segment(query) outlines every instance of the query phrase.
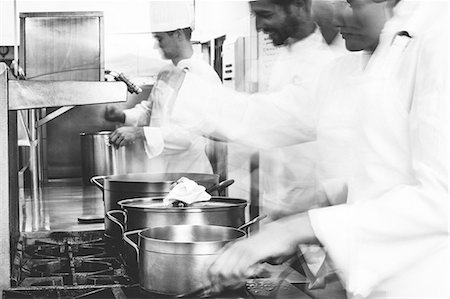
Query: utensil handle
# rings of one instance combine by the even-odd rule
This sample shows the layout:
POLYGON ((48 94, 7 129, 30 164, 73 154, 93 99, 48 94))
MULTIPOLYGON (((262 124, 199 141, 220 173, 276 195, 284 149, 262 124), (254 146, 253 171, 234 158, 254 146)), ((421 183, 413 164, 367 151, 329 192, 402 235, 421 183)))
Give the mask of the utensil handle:
POLYGON ((250 221, 246 223, 237 228, 240 230, 245 230, 254 224, 258 223, 259 222, 267 217, 267 215, 263 214, 256 217, 250 221))
POLYGON ((138 229, 140 230, 136 230, 125 232, 123 235, 123 240, 135 249, 137 256, 137 260, 139 263, 139 249, 137 244, 132 241, 129 237, 130 236, 136 234, 137 234, 143 230, 144 229, 138 229))
POLYGON ((111 221, 117 225, 121 229, 122 235, 125 233, 125 225, 127 222, 127 214, 125 211, 121 210, 111 210, 107 212, 106 213, 106 217, 111 221), (116 214, 122 214, 124 221, 123 219, 123 224, 118 218, 114 216, 116 214))
POLYGON ((104 191, 104 187, 99 181, 99 180, 103 180, 107 177, 105 176, 95 176, 90 179, 90 182, 98 187, 102 192, 104 191))

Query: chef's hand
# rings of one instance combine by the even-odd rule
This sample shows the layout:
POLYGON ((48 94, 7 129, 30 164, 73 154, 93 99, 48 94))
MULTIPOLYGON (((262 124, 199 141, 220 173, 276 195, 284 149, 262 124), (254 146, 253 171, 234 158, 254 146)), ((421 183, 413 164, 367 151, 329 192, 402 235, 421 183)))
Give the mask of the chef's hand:
POLYGON ((257 233, 246 239, 227 244, 213 263, 208 270, 208 277, 213 288, 217 292, 224 288, 236 286, 243 283, 248 278, 257 275, 261 267, 259 266, 262 262, 269 261, 277 261, 281 262, 285 260, 296 253, 299 244, 306 243, 317 242, 310 223, 308 214, 304 213, 284 218, 280 220, 266 225, 257 233))
POLYGON ((110 143, 118 147, 127 145, 133 143, 137 140, 143 139, 144 137, 144 131, 142 127, 121 127, 117 129, 110 135, 110 143))
POLYGON ((105 110, 104 117, 107 121, 123 123, 125 122, 125 116, 124 112, 120 109, 114 106, 106 106, 105 110))

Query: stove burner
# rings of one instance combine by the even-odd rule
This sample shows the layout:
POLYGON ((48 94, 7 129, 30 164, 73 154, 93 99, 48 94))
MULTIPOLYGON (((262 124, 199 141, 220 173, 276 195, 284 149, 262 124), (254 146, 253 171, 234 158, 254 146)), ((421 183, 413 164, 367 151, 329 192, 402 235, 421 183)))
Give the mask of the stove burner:
POLYGON ((89 246, 76 246, 76 247, 60 245, 50 245, 46 246, 40 246, 31 254, 33 257, 50 259, 59 258, 67 258, 68 254, 72 253, 73 257, 77 257, 90 258, 100 257, 104 255, 104 251, 101 247, 89 246))
POLYGON ((31 275, 35 277, 41 277, 50 276, 54 274, 66 276, 76 273, 87 275, 110 274, 115 270, 111 267, 111 263, 98 261, 81 260, 81 261, 68 262, 67 260, 54 260, 43 264, 33 265, 31 269, 31 275))
POLYGON ((106 246, 103 237, 103 231, 91 231, 87 232, 55 232, 23 235, 17 244, 17 249, 14 261, 11 281, 13 288, 3 291, 3 298, 56 298, 60 299, 79 298, 135 298, 139 297, 140 288, 134 279, 128 275, 126 266, 116 246, 111 250, 106 250, 112 246, 106 246))

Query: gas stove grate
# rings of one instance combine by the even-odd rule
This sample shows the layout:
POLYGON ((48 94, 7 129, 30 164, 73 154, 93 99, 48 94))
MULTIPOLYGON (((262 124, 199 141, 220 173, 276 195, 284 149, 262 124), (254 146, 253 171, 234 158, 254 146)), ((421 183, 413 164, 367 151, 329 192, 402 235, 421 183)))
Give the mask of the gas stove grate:
POLYGON ((82 233, 78 232, 71 233, 63 232, 51 232, 47 235, 40 235, 32 237, 23 236, 18 244, 12 275, 12 285, 15 291, 25 288, 40 289, 49 291, 57 287, 73 287, 83 289, 91 287, 120 286, 124 287, 136 284, 134 280, 127 274, 125 264, 118 250, 115 246, 105 243, 102 237, 104 233, 95 231, 82 233))

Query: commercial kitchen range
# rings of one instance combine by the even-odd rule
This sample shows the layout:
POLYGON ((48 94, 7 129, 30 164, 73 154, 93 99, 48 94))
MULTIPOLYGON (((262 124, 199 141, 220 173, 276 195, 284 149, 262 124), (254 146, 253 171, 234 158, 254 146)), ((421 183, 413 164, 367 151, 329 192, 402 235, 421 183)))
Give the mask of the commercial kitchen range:
MULTIPOLYGON (((104 223, 79 223, 78 218, 94 215, 102 216, 103 210, 102 193, 94 186, 83 186, 80 180, 62 180, 52 182, 47 186, 41 188, 39 193, 44 196, 39 214, 33 214, 31 210, 32 202, 28 190, 21 190, 21 226, 23 230, 16 245, 11 274, 11 287, 2 291, 4 298, 165 298, 171 297, 145 291, 139 285, 135 266, 128 267, 123 256, 123 245, 119 242, 111 243, 109 239, 104 240, 104 223), (33 222, 38 224, 37 231, 33 226, 33 222)), ((245 287, 232 291, 228 291, 211 298, 311 298, 286 280, 277 281, 277 271, 285 268, 274 268, 274 276, 270 278, 249 280, 245 287)), ((297 274, 296 281, 300 281, 297 274)))
MULTIPOLYGON (((135 269, 128 269, 117 248, 104 243, 103 236, 103 231, 86 231, 84 232, 49 232, 22 236, 17 245, 18 249, 14 260, 12 276, 12 287, 3 291, 3 298, 160 298, 174 298, 172 297, 146 291, 139 287, 136 275, 131 273, 135 269)), ((222 293, 209 298, 311 298, 287 282, 264 279, 247 281, 246 287, 222 293)))

